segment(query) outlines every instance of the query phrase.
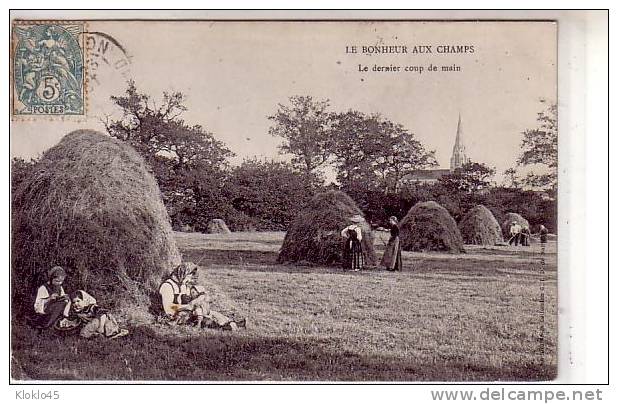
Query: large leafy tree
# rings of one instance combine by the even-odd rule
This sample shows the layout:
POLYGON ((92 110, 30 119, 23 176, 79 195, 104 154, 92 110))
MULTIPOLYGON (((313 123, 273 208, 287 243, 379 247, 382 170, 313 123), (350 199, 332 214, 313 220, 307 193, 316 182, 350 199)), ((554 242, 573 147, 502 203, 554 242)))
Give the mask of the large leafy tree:
POLYGON ((555 193, 557 188, 558 146, 558 131, 557 108, 557 104, 549 104, 545 101, 541 102, 547 106, 544 110, 538 113, 537 121, 539 125, 535 128, 527 129, 523 132, 523 138, 521 144, 522 153, 519 157, 517 162, 519 166, 538 165, 546 166, 546 173, 528 173, 523 180, 524 184, 534 188, 540 188, 555 193))
POLYGON ((218 167, 225 165, 228 158, 234 155, 222 142, 215 139, 213 135, 200 125, 189 125, 181 119, 181 114, 187 109, 184 105, 184 95, 180 92, 164 93, 161 105, 157 106, 150 96, 139 92, 134 82, 130 81, 125 94, 118 96, 112 96, 111 100, 119 107, 122 113, 121 118, 113 119, 107 117, 104 123, 108 132, 112 136, 129 143, 137 150, 150 162, 157 160, 165 162, 168 167, 181 168, 193 168, 203 165, 218 167))
POLYGON ((401 124, 397 124, 383 118, 379 122, 379 130, 377 134, 377 138, 381 147, 378 151, 378 155, 373 165, 381 179, 381 186, 385 194, 399 192, 400 187, 404 178, 415 170, 438 165, 433 151, 427 151, 421 143, 416 139, 414 135, 406 130, 401 124))
POLYGON ((417 169, 423 168, 437 164, 434 155, 434 151, 427 151, 415 137, 401 125, 384 118, 377 114, 368 115, 352 110, 347 112, 333 115, 332 132, 332 139, 329 145, 337 163, 338 179, 344 188, 367 190, 379 190, 385 194, 398 192, 400 186, 406 175, 417 169))
POLYGON ((230 178, 230 196, 234 209, 253 219, 255 226, 260 230, 285 230, 291 221, 295 217, 306 201, 310 199, 318 187, 320 182, 314 174, 302 175, 289 163, 251 159, 245 161, 239 166, 233 169, 230 178))
POLYGON ((185 97, 181 92, 164 93, 161 101, 158 106, 150 96, 139 91, 134 82, 130 81, 124 95, 110 97, 122 113, 116 118, 106 117, 104 124, 110 135, 132 145, 145 159, 150 165, 162 191, 163 197, 174 224, 189 223, 202 227, 206 225, 202 222, 220 214, 212 208, 220 205, 224 199, 222 194, 229 167, 227 161, 233 154, 226 146, 203 127, 186 123, 181 117, 186 108, 184 104, 185 97))
POLYGON ((344 113, 339 113, 332 116, 333 121, 332 125, 331 140, 329 144, 329 149, 335 159, 337 170, 337 179, 345 190, 361 189, 363 190, 372 189, 377 186, 379 179, 374 170, 373 165, 381 147, 377 135, 379 131, 379 123, 376 117, 368 116, 358 111, 351 110, 344 113))
POLYGON ((280 147, 281 153, 292 155, 291 163, 297 168, 308 174, 314 172, 327 163, 330 156, 328 144, 330 137, 329 128, 330 120, 328 110, 329 104, 328 100, 321 101, 315 100, 310 96, 291 96, 288 105, 279 104, 277 112, 268 118, 273 123, 269 130, 270 135, 281 137, 283 141, 280 147))

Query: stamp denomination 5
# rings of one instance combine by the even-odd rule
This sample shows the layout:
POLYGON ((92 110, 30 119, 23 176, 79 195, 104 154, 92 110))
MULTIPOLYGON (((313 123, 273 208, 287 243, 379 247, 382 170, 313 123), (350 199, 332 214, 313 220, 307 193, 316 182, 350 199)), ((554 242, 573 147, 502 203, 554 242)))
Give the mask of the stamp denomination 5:
POLYGON ((73 22, 69 23, 39 22, 20 22, 13 25, 12 38, 13 59, 12 92, 12 111, 14 115, 85 115, 85 99, 84 48, 83 43, 84 23, 73 22))

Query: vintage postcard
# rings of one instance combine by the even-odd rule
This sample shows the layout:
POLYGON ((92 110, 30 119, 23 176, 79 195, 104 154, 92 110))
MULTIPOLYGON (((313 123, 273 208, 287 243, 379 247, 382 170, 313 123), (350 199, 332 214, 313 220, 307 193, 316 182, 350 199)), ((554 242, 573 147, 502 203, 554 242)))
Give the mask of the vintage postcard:
POLYGON ((12 17, 10 65, 11 221, 11 382, 48 381, 242 382, 246 381, 403 382, 549 381, 558 377, 558 227, 557 22, 552 20, 238 20, 61 19, 12 17))

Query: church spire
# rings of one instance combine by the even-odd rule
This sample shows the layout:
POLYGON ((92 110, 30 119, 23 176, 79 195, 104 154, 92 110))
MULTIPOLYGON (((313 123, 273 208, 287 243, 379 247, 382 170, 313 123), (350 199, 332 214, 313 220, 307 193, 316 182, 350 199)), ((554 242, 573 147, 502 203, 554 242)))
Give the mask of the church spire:
POLYGON ((463 143, 463 131, 461 123, 461 114, 459 114, 457 128, 456 137, 450 162, 450 169, 454 170, 461 167, 468 162, 467 157, 465 153, 465 147, 463 143))

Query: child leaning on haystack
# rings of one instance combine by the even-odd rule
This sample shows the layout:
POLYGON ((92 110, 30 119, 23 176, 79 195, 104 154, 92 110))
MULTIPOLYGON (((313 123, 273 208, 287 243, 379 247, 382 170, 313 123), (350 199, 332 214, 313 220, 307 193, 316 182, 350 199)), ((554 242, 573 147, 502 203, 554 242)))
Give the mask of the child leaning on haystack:
POLYGON ((71 300, 72 308, 79 320, 84 324, 80 332, 80 336, 86 338, 90 338, 98 336, 103 336, 112 339, 124 336, 128 334, 128 330, 120 328, 114 316, 107 310, 98 306, 96 299, 85 291, 80 290, 72 292, 70 296, 71 300))
POLYGON ((242 319, 237 321, 233 320, 218 312, 210 309, 211 300, 207 294, 204 288, 196 284, 197 279, 197 265, 190 262, 185 262, 174 269, 172 273, 161 285, 159 289, 166 318, 170 324, 194 324, 198 329, 204 326, 215 327, 233 331, 246 326, 246 320, 242 319))

